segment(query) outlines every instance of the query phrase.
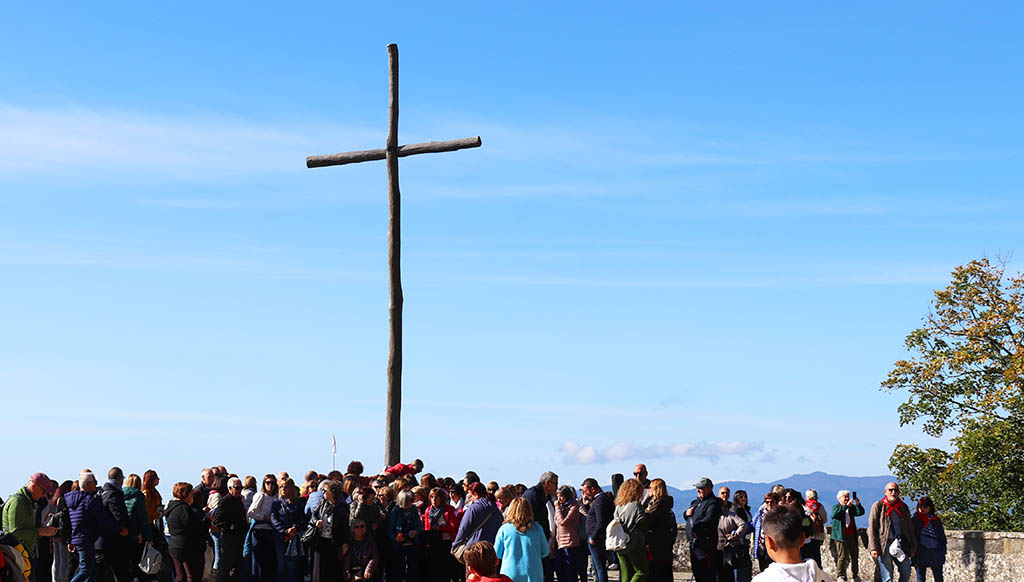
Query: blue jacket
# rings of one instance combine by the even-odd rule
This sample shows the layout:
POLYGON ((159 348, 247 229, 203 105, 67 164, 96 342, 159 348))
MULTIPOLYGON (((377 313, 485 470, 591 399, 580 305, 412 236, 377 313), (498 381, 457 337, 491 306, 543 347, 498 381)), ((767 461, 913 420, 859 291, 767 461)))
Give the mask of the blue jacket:
POLYGON ((548 518, 547 506, 548 496, 544 489, 544 483, 539 483, 527 489, 523 494, 523 498, 529 502, 533 511, 534 519, 542 528, 546 538, 550 539, 551 535, 550 526, 548 518))
POLYGON ((324 496, 324 492, 318 489, 310 494, 307 498, 304 511, 307 523, 315 510, 324 496))
POLYGON ((67 509, 66 521, 70 523, 71 531, 71 543, 76 546, 94 545, 101 535, 109 537, 119 536, 122 528, 102 506, 101 502, 97 499, 94 493, 87 493, 83 491, 69 491, 63 496, 67 509))
POLYGON ((274 531, 275 538, 283 541, 286 531, 292 527, 296 527, 296 535, 301 536, 306 526, 307 521, 305 516, 304 507, 301 499, 291 502, 286 502, 279 497, 273 501, 271 508, 270 519, 271 525, 274 531))
POLYGON ((942 566, 945 562, 947 550, 947 538, 941 520, 931 521, 926 527, 921 520, 916 516, 912 519, 918 542, 918 548, 912 559, 912 563, 916 566, 942 566))
POLYGON ((393 543, 407 545, 420 543, 422 539, 423 523, 415 506, 405 509, 400 508, 396 505, 389 513, 387 524, 387 533, 389 538, 393 543), (399 533, 403 534, 403 540, 399 541, 397 537, 399 533), (410 537, 411 532, 417 532, 414 537, 410 537))
MULTIPOLYGON (((467 546, 478 541, 487 541, 493 544, 498 530, 501 526, 503 521, 501 512, 493 502, 486 498, 482 498, 472 503, 463 515, 457 534, 453 542, 453 546, 465 542, 467 546)), ((546 534, 545 539, 549 539, 546 534)))

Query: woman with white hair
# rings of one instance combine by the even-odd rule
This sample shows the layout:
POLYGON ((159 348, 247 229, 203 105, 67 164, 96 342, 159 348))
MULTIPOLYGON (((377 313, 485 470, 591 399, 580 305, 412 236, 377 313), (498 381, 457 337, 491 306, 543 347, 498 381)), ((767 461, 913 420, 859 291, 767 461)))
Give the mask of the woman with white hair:
POLYGON ((324 489, 324 496, 313 511, 310 521, 319 529, 317 539, 313 544, 314 558, 312 582, 335 582, 341 578, 341 555, 346 551, 349 538, 349 509, 344 500, 343 484, 337 480, 329 480, 324 489))
POLYGON ((864 515, 865 511, 856 497, 851 498, 851 492, 847 490, 840 490, 837 494, 837 503, 831 507, 831 531, 830 538, 837 553, 836 566, 836 581, 846 581, 845 575, 848 563, 853 581, 859 581, 858 542, 857 526, 854 517, 864 515))
POLYGON ((812 558, 821 569, 821 548, 826 538, 825 525, 828 519, 828 514, 824 507, 818 500, 818 492, 813 489, 807 489, 805 495, 804 510, 811 523, 811 535, 801 550, 802 559, 812 558))
POLYGON ((394 561, 396 578, 393 582, 419 582, 423 547, 421 533, 423 529, 422 521, 417 508, 413 505, 414 493, 407 489, 398 493, 395 506, 391 511, 388 517, 387 531, 392 544, 392 557, 394 561))

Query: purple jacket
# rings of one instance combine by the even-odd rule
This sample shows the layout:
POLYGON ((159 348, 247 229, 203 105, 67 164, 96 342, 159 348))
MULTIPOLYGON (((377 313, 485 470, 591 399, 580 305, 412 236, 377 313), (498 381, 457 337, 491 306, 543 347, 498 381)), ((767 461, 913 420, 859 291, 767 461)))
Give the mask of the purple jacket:
POLYGON ((69 524, 71 524, 71 543, 77 546, 93 545, 100 535, 111 537, 120 536, 121 526, 114 520, 94 494, 81 491, 69 491, 63 495, 67 507, 69 524))

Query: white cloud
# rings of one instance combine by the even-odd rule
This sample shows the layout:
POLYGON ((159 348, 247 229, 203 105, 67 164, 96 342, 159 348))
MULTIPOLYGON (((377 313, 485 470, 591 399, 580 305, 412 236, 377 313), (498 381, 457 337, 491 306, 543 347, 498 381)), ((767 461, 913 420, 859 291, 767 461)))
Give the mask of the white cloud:
MULTIPOLYGON (((322 123, 257 123, 208 114, 171 116, 121 111, 97 111, 78 108, 62 110, 38 110, 0 104, 0 170, 30 172, 83 169, 165 175, 216 174, 227 175, 243 173, 303 169, 305 156, 320 152, 327 142, 340 150, 347 143, 372 145, 369 131, 357 128, 330 127, 322 123)), ((383 141, 382 130, 372 136, 377 141, 383 141)))
POLYGON ((560 451, 563 455, 563 461, 567 464, 587 465, 630 460, 642 461, 661 458, 677 458, 688 457, 705 459, 711 462, 716 462, 723 456, 738 456, 765 451, 764 442, 738 441, 700 442, 694 443, 682 442, 665 445, 638 445, 622 442, 615 443, 600 451, 593 446, 580 444, 572 441, 564 441, 560 451))

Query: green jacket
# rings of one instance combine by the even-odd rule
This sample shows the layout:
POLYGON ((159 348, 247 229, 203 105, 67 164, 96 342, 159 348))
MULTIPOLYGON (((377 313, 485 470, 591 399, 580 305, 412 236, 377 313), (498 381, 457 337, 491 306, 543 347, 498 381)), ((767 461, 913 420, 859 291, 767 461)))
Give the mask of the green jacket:
POLYGON ((845 506, 836 503, 832 508, 831 513, 832 518, 830 539, 841 542, 844 540, 844 528, 845 516, 848 511, 856 529, 855 517, 864 515, 865 511, 862 504, 852 502, 845 506))
POLYGON ((16 537, 21 543, 30 556, 35 554, 35 550, 38 540, 38 532, 35 515, 36 505, 27 487, 22 487, 7 500, 3 507, 2 528, 16 537))
POLYGON ((130 523, 130 533, 132 536, 141 533, 145 542, 152 542, 152 531, 147 516, 145 500, 144 494, 138 489, 131 487, 124 487, 122 490, 124 495, 126 509, 127 507, 130 523))

